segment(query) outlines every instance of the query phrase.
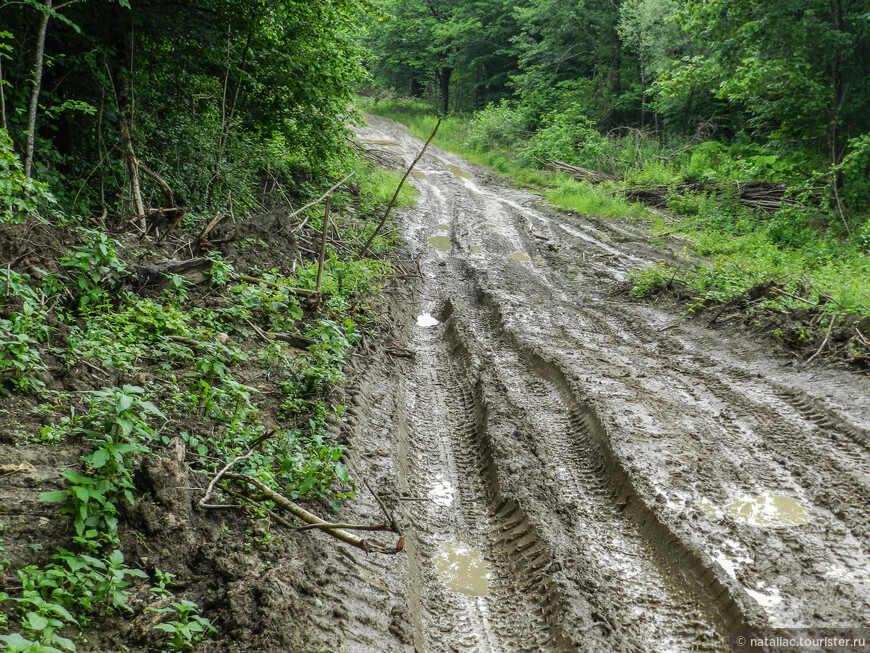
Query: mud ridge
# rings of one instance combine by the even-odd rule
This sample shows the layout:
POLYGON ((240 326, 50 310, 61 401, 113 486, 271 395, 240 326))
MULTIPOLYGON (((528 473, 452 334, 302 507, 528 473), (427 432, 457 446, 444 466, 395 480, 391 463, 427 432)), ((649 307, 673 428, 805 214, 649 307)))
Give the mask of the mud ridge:
POLYGON ((516 352, 532 372, 555 386, 569 410, 571 424, 578 440, 572 443, 573 448, 592 461, 601 480, 607 487, 614 502, 623 507, 626 516, 636 523, 659 564, 673 575, 683 579, 684 587, 706 608, 706 612, 718 623, 718 630, 723 633, 729 629, 761 626, 765 620, 742 590, 728 581, 709 557, 679 536, 663 521, 635 487, 630 475, 612 448, 608 433, 591 404, 581 399, 573 384, 558 364, 545 358, 539 349, 521 342, 518 337, 505 323, 496 299, 489 291, 478 288, 478 303, 490 313, 490 319, 506 344, 516 352))
POLYGON ((464 422, 457 431, 457 461, 463 471, 466 485, 474 485, 482 481, 475 492, 487 508, 486 527, 489 534, 489 557, 496 569, 496 592, 508 594, 511 604, 533 603, 522 617, 520 624, 504 618, 508 610, 502 608, 503 625, 516 651, 567 651, 575 649, 561 626, 565 600, 548 579, 548 573, 552 568, 552 560, 537 529, 533 524, 517 498, 505 496, 501 489, 496 461, 498 456, 490 437, 487 389, 480 377, 479 368, 458 331, 452 305, 449 300, 442 316, 449 316, 445 321, 445 338, 450 348, 450 375, 459 406, 459 413, 465 416, 464 422))

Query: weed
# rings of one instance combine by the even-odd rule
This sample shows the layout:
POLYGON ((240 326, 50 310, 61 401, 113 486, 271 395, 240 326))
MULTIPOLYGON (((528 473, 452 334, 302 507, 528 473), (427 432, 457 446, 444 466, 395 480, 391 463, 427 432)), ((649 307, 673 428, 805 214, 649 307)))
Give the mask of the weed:
POLYGON ((200 609, 194 602, 183 600, 172 604, 168 607, 148 610, 161 614, 175 615, 175 619, 155 625, 154 629, 161 630, 170 634, 171 638, 169 645, 171 651, 181 651, 193 649, 197 644, 205 639, 217 634, 217 629, 211 625, 210 620, 200 615, 200 609))

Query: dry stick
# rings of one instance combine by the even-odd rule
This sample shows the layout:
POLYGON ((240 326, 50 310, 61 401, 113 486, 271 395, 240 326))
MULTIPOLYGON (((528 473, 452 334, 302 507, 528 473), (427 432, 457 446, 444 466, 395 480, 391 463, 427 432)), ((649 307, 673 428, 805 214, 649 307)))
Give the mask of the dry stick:
POLYGON ((320 247, 315 290, 319 297, 321 292, 322 282, 322 276, 325 259, 327 239, 330 220, 330 211, 332 199, 332 194, 329 194, 326 199, 320 247))
POLYGON ((344 542, 367 552, 373 552, 385 554, 396 554, 404 549, 404 538, 400 537, 395 547, 389 548, 370 540, 364 540, 335 527, 335 525, 325 521, 276 492, 260 481, 247 475, 228 472, 223 475, 229 479, 242 481, 257 488, 265 497, 308 524, 316 524, 326 533, 344 542))
POLYGON ((400 534, 399 530, 394 517, 388 510, 384 502, 374 491, 367 481, 363 479, 364 484, 374 497, 381 508, 390 525, 390 529, 395 533, 400 534))
POLYGON ((832 327, 837 316, 836 312, 832 317, 830 322, 824 339, 818 350, 807 361, 807 365, 811 362, 821 353, 823 349, 827 344, 831 333, 832 327))
POLYGON ((365 244, 359 256, 364 257, 369 247, 384 225, 404 183, 416 164, 421 159, 430 143, 434 138, 443 119, 439 118, 433 131, 429 138, 418 155, 407 170, 401 180, 380 222, 374 232, 365 244))
POLYGON ((386 524, 365 525, 341 523, 330 523, 328 524, 307 524, 303 526, 294 526, 295 530, 302 531, 317 529, 328 529, 338 528, 350 530, 375 531, 386 531, 391 530, 390 526, 386 524))
POLYGON ((211 497, 216 484, 227 471, 236 463, 249 457, 253 454, 254 450, 253 447, 248 453, 237 457, 231 461, 221 469, 208 485, 205 495, 200 500, 198 504, 200 508, 211 508, 224 507, 219 505, 210 505, 207 502, 211 497))
MULTIPOLYGON (((289 220, 291 219, 305 210, 314 206, 323 200, 352 177, 354 176, 355 172, 352 172, 329 189, 318 199, 304 206, 290 214, 286 219, 287 222, 278 229, 277 233, 281 233, 289 220)), ((294 233, 303 227, 307 220, 290 232, 294 233)))

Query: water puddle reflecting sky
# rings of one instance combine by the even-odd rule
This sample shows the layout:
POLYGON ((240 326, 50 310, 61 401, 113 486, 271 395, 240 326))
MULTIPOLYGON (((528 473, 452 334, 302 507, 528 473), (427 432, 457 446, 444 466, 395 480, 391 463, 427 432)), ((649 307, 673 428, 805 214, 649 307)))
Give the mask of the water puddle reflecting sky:
POLYGON ((485 596, 488 592, 490 573, 488 564, 477 549, 458 542, 442 543, 435 561, 436 571, 444 584, 452 591, 470 596, 485 596))

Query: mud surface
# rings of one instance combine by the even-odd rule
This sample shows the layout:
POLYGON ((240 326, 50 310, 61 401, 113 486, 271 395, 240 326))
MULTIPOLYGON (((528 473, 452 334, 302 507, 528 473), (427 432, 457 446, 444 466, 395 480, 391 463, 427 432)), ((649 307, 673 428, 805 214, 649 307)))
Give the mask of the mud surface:
MULTIPOLYGON (((870 625, 870 388, 868 379, 833 370, 788 367, 739 332, 713 331, 680 322, 674 314, 620 299, 611 293, 630 271, 668 254, 648 245, 643 229, 630 223, 560 215, 543 206, 538 197, 504 185, 484 170, 430 147, 411 181, 420 191, 418 206, 402 213, 405 239, 423 274, 420 283, 392 291, 390 305, 414 360, 380 358, 357 373, 350 417, 343 429, 356 477, 368 479, 400 521, 407 541, 407 557, 359 556, 330 547, 325 559, 334 590, 322 610, 341 619, 324 621, 313 642, 345 651, 727 651, 734 628, 775 626, 842 627, 870 625)), ((372 116, 360 135, 368 144, 383 143, 410 164, 423 144, 394 122, 372 116)), ((371 496, 361 492, 352 510, 364 515, 379 510, 371 496)))

